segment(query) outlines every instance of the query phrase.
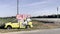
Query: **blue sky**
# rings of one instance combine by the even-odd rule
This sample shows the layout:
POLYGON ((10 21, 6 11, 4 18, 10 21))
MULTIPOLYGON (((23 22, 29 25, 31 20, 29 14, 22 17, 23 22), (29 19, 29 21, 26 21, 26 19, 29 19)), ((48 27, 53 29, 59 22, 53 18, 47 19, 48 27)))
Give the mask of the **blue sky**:
MULTIPOLYGON (((29 14, 33 16, 44 15, 58 14, 57 13, 56 9, 57 7, 58 6, 59 6, 59 10, 60 8, 60 0, 19 0, 19 13, 22 14, 29 14)), ((0 0, 0 17, 15 16, 16 14, 16 0, 0 0)), ((58 13, 60 14, 60 10, 59 11, 58 13)))

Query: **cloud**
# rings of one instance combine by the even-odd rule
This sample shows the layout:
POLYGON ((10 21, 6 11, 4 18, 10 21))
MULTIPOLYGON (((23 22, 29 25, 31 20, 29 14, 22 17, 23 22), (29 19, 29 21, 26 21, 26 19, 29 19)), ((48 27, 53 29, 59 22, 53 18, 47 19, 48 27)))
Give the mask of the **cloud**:
POLYGON ((43 1, 41 2, 37 2, 29 4, 23 5, 24 6, 34 6, 42 4, 45 4, 47 2, 43 1))
POLYGON ((48 3, 48 5, 56 3, 58 0, 44 0, 46 1, 36 2, 32 3, 28 4, 30 3, 22 5, 24 7, 31 6, 42 5, 47 5, 48 3))

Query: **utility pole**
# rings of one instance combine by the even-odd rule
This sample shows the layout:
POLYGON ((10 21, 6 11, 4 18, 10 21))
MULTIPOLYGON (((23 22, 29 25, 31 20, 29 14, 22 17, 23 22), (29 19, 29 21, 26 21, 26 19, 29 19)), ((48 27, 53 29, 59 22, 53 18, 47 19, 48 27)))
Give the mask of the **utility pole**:
MULTIPOLYGON (((19 0, 17 0, 17 15, 19 15, 19 0)), ((20 20, 17 19, 19 24, 19 29, 20 27, 20 20)))
POLYGON ((17 0, 17 16, 19 13, 19 0, 17 0))

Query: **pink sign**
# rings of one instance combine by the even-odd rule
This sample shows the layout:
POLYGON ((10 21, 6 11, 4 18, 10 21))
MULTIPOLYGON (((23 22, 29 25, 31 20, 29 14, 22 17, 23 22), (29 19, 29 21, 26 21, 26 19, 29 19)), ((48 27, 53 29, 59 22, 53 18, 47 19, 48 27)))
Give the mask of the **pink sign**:
POLYGON ((21 20, 26 18, 29 17, 30 17, 30 15, 20 14, 16 16, 16 18, 21 20))

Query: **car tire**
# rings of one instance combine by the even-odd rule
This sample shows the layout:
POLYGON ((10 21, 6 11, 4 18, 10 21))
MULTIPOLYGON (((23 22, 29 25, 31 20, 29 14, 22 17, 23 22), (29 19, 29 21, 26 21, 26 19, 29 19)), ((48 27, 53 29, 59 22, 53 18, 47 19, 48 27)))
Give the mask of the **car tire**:
POLYGON ((12 27, 10 26, 8 26, 7 29, 12 29, 12 27))
POLYGON ((30 26, 28 25, 27 24, 26 29, 30 29, 30 26))

